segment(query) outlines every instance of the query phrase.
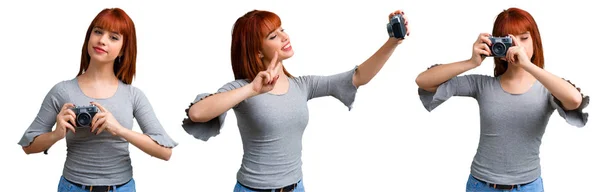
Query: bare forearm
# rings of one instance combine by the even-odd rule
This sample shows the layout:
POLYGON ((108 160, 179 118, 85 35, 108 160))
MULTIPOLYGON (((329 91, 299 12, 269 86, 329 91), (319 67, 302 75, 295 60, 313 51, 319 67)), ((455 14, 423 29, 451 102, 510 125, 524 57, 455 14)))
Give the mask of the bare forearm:
POLYGON ((398 45, 397 40, 389 39, 381 48, 368 59, 360 65, 359 65, 357 70, 353 78, 353 84, 357 87, 361 86, 368 83, 381 69, 388 60, 393 53, 395 49, 398 45))
POLYGON ((221 93, 210 96, 205 98, 191 106, 188 113, 191 121, 196 122, 207 122, 225 112, 244 100, 257 94, 252 90, 251 84, 246 85, 246 86, 226 92, 221 93))
POLYGON ((164 147, 160 145, 153 140, 147 135, 140 133, 124 128, 122 128, 118 136, 120 136, 144 152, 154 157, 167 161, 170 159, 172 152, 171 148, 164 147))
POLYGON ((431 92, 435 92, 438 86, 443 83, 456 76, 476 67, 477 65, 469 60, 462 61, 437 66, 424 71, 424 72, 420 73, 416 79, 416 83, 419 87, 423 89, 431 92))
POLYGON ((54 133, 56 132, 49 132, 40 135, 36 137, 30 145, 26 147, 23 147, 24 152, 27 154, 37 153, 42 152, 48 149, 54 144, 62 138, 56 134, 54 133))
POLYGON ((523 68, 531 74, 547 88, 549 92, 561 102, 563 106, 566 110, 572 110, 578 108, 582 101, 582 97, 580 92, 572 85, 566 81, 543 69, 538 67, 531 63, 524 66, 523 68))

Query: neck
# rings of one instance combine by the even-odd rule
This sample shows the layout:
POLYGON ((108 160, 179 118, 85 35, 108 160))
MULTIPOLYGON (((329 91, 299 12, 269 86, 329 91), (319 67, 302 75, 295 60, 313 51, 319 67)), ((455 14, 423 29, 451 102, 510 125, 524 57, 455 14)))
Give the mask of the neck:
POLYGON ((98 82, 99 81, 104 81, 102 82, 118 80, 114 73, 114 66, 113 61, 105 63, 101 63, 94 61, 91 60, 87 69, 83 75, 82 76, 87 79, 90 80, 98 82))
POLYGON ((536 78, 531 75, 531 74, 523 69, 523 68, 515 66, 512 66, 509 64, 508 68, 504 74, 502 75, 505 80, 519 82, 528 81, 536 78))

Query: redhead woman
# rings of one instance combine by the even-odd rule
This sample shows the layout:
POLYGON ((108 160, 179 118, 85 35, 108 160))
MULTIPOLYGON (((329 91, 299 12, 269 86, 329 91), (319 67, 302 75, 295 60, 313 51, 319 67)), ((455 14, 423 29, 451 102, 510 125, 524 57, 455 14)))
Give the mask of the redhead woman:
POLYGON ((534 18, 526 11, 516 8, 511 8, 501 12, 497 17, 491 34, 483 33, 478 36, 472 48, 472 57, 466 60, 447 64, 435 65, 420 74, 416 80, 421 101, 427 110, 431 111, 453 96, 472 97, 478 101, 480 116, 480 136, 479 145, 471 166, 471 172, 466 187, 467 191, 510 191, 539 192, 544 191, 541 173, 539 152, 541 141, 550 117, 555 110, 571 126, 582 127, 587 123, 588 114, 583 112, 589 101, 589 97, 584 95, 570 82, 558 77, 544 69, 544 57, 540 33, 534 18), (494 76, 482 75, 458 75, 481 65, 482 61, 489 56, 493 56, 495 65, 494 76))
MULTIPOLYGON (((236 21, 233 29, 231 49, 231 63, 235 80, 225 84, 215 93, 199 94, 186 112, 188 116, 183 122, 183 128, 190 134, 197 138, 205 141, 219 133, 228 110, 233 109, 236 115, 244 152, 234 191, 304 191, 301 156, 302 146, 302 136, 309 120, 307 103, 310 99, 327 96, 332 96, 351 109, 358 88, 367 83, 378 73, 398 45, 402 43, 402 38, 390 37, 377 52, 357 67, 340 73, 328 76, 309 75, 305 76, 293 76, 284 68, 283 61, 292 57, 294 53, 291 39, 282 27, 282 22, 276 14, 268 11, 255 10, 247 13, 236 21)), ((405 22, 400 26, 407 26, 406 34, 410 33, 403 11, 396 11, 388 16, 401 15, 405 22)))
POLYGON ((74 78, 57 83, 47 94, 36 117, 22 137, 19 143, 27 154, 46 152, 55 143, 65 137, 67 145, 67 157, 57 191, 64 192, 105 191, 135 191, 135 184, 129 152, 130 143, 150 155, 163 160, 169 160, 173 148, 178 144, 169 137, 159 122, 149 101, 141 90, 131 85, 135 74, 136 58, 136 34, 133 21, 124 11, 118 8, 102 10, 89 25, 83 45, 79 74, 74 78), (142 134, 132 130, 134 117, 141 128, 142 134), (56 129, 52 129, 56 123, 56 129))

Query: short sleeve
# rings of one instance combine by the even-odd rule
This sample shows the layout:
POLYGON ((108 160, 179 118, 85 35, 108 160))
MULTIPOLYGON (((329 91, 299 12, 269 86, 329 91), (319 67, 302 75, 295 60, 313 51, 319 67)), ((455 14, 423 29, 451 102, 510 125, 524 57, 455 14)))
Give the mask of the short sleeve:
MULTIPOLYGON (((476 98, 479 93, 481 81, 485 78, 490 76, 471 74, 473 75, 466 75, 454 77, 438 86, 437 90, 434 92, 430 92, 425 90, 421 88, 418 88, 418 93, 421 101, 426 110, 430 112, 436 108, 444 102, 449 99, 453 96, 464 96, 476 98)), ((438 66, 439 65, 434 65, 428 69, 438 66)))
POLYGON ((351 110, 358 89, 353 83, 353 77, 357 69, 357 65, 351 70, 338 74, 327 76, 314 76, 316 75, 298 77, 298 81, 306 92, 307 96, 307 100, 320 97, 327 96, 332 96, 340 101, 351 110))
POLYGON ((37 136, 46 133, 51 132, 53 127, 56 122, 56 117, 60 111, 64 102, 66 95, 64 91, 64 87, 63 83, 58 83, 52 87, 45 97, 42 103, 37 115, 33 121, 23 135, 18 144, 24 147, 29 146, 37 136))
MULTIPOLYGON (((186 117, 182 122, 182 126, 185 131, 189 134, 200 140, 207 141, 211 137, 218 136, 216 135, 220 134, 220 129, 223 127, 227 112, 225 112, 214 118, 206 122, 192 122, 189 116, 189 111, 192 105, 202 100, 207 97, 212 96, 212 95, 229 91, 243 87, 249 83, 245 80, 237 80, 232 82, 228 83, 223 86, 215 93, 204 93, 198 94, 191 104, 185 109, 186 117)), ((232 108, 237 108, 238 104, 232 108)))
POLYGON ((147 135, 153 140, 160 145, 164 147, 171 148, 175 147, 179 144, 173 140, 166 132, 157 118, 154 111, 152 106, 148 100, 146 96, 141 90, 133 86, 131 87, 134 101, 133 102, 133 114, 139 126, 143 133, 147 135))
MULTIPOLYGON (((557 110, 558 114, 564 119, 565 119, 568 124, 578 127, 583 127, 586 125, 588 118, 588 113, 584 112, 583 113, 583 109, 587 107, 589 104, 589 96, 585 96, 581 93, 582 99, 580 106, 576 109, 572 110, 565 110, 560 101, 556 98, 550 93, 548 92, 550 103, 553 108, 557 110)), ((567 80, 566 81, 568 82, 572 85, 577 88, 577 90, 581 92, 579 87, 578 89, 574 84, 567 80)))

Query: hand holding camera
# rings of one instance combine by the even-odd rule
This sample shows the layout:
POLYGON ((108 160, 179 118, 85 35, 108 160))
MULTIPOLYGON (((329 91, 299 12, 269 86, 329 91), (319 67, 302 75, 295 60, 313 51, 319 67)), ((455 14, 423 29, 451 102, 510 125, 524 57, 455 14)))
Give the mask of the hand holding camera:
POLYGON ((72 115, 72 117, 70 120, 71 124, 66 127, 87 128, 91 128, 90 132, 94 132, 97 135, 105 130, 109 131, 113 135, 117 135, 122 127, 110 112, 106 110, 103 106, 96 102, 91 102, 91 105, 87 106, 79 106, 71 108, 68 113, 72 115))
POLYGON ((392 38, 392 37, 399 40, 403 40, 404 38, 410 34, 410 30, 408 26, 408 21, 402 10, 397 10, 389 15, 389 22, 387 25, 387 29, 389 37, 392 38))
POLYGON ((510 38, 514 45, 507 49, 506 59, 509 64, 516 65, 520 67, 523 67, 528 64, 532 64, 530 59, 525 49, 520 44, 520 43, 515 36, 509 34, 507 38, 510 38))
POLYGON ((480 66, 485 57, 491 56, 492 54, 491 47, 492 49, 492 41, 490 37, 492 37, 491 34, 487 33, 481 33, 478 37, 478 38, 474 43, 473 45, 472 56, 470 60, 475 66, 475 67, 480 66))
POLYGON ((115 136, 120 135, 120 130, 124 129, 111 113, 101 105, 99 103, 95 102, 91 102, 92 105, 96 106, 99 110, 99 112, 94 115, 91 122, 91 132, 95 132, 96 134, 97 135, 101 133, 106 130, 110 133, 115 136))
POLYGON ((56 129, 52 132, 58 135, 60 139, 64 138, 65 137, 68 130, 72 131, 74 133, 76 132, 75 127, 72 125, 75 125, 76 115, 70 108, 74 107, 75 106, 71 103, 66 103, 62 106, 61 110, 56 117, 56 129))

